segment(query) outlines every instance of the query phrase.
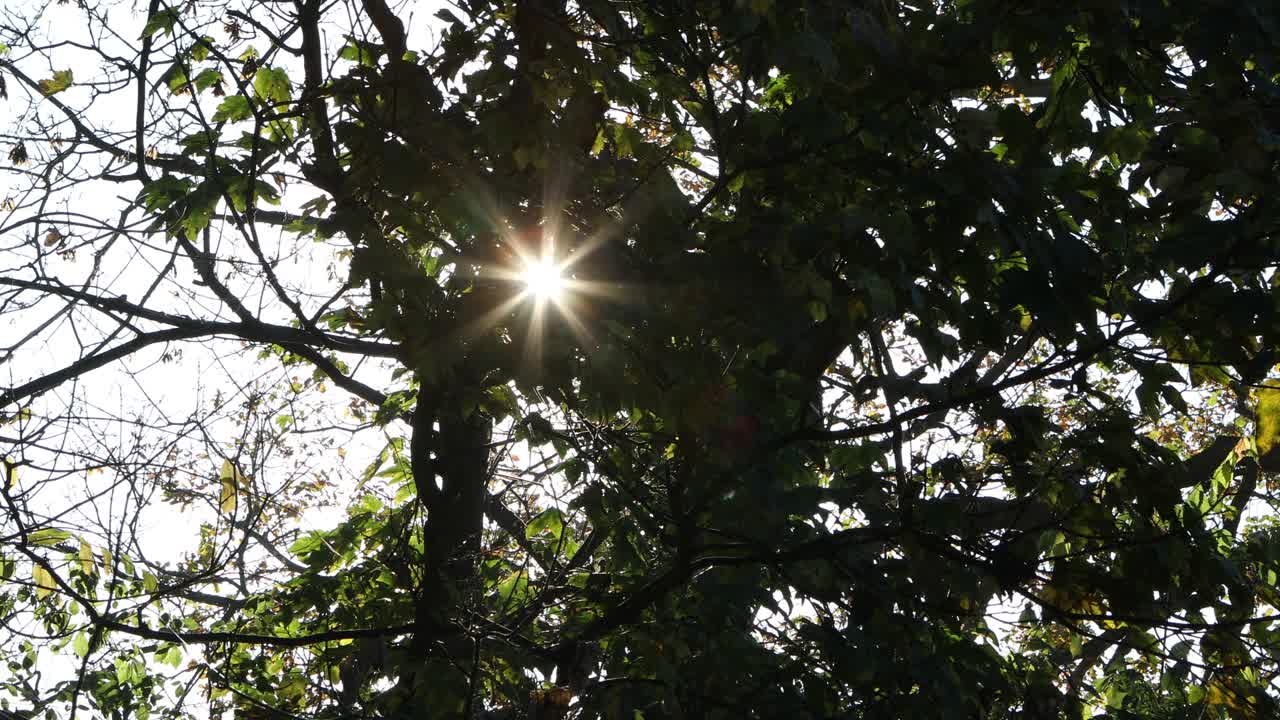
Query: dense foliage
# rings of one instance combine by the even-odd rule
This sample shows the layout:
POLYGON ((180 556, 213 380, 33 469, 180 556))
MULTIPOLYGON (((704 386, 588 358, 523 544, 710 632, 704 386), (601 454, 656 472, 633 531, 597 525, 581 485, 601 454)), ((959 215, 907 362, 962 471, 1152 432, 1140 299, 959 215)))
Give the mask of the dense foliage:
POLYGON ((1280 450, 1280 315, 1273 286, 1280 249, 1280 9, 1268 3, 819 0, 466 0, 438 5, 370 0, 34 1, 10 4, 0 19, 0 87, 7 158, 0 242, 3 485, 0 533, 0 708, 29 716, 313 718, 1267 718, 1277 711, 1280 664, 1280 450), (562 291, 527 287, 523 272, 544 263, 562 269, 562 291))

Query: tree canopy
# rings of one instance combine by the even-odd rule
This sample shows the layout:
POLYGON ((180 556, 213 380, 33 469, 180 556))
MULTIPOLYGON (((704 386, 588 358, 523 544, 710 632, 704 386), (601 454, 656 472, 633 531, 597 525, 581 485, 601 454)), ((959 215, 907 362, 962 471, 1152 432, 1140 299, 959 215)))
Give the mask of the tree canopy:
POLYGON ((33 0, 8 4, 0 18, 0 139, 7 155, 0 220, 0 482, 0 716, 316 718, 1157 718, 1274 718, 1280 695, 1280 388, 1276 266, 1280 259, 1280 8, 1267 2, 1029 2, 1025 0, 463 0, 439 4, 367 0, 33 0))

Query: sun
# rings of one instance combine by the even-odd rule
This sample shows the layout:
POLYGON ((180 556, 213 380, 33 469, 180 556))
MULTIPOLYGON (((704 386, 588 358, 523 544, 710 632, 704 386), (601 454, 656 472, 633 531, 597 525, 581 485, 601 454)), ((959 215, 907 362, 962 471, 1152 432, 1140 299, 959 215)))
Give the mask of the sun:
POLYGON ((565 287, 565 279, 562 274, 562 268, 546 258, 529 262, 521 274, 521 278, 526 287, 526 292, 541 300, 557 300, 563 294, 565 287))

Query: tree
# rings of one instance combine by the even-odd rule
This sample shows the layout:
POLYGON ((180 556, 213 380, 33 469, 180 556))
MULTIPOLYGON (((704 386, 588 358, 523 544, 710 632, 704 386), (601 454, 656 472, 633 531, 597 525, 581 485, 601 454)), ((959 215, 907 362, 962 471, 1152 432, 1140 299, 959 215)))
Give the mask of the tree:
POLYGON ((1280 395, 1275 369, 1280 15, 1269 4, 947 2, 472 0, 426 9, 371 0, 130 4, 63 0, 6 10, 0 75, 9 121, 0 305, 6 319, 0 609, 5 636, 2 710, 72 716, 675 718, 1265 718, 1276 712, 1280 544, 1276 520, 1280 395))

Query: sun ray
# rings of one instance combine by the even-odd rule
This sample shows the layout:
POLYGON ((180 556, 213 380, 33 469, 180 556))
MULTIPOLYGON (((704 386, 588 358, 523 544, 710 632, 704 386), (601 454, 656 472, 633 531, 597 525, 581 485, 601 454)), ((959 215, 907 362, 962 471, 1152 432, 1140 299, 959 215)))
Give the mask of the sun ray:
POLYGON ((483 182, 473 182, 468 197, 479 214, 487 216, 501 246, 493 254, 483 247, 476 247, 477 280, 483 285, 497 284, 501 301, 495 298, 493 307, 468 323, 462 334, 490 332, 503 327, 520 346, 526 368, 540 372, 549 352, 573 352, 573 345, 588 351, 598 345, 598 320, 608 313, 603 304, 643 304, 647 294, 621 280, 626 250, 620 246, 626 225, 620 218, 606 218, 602 226, 586 230, 566 203, 565 191, 574 165, 557 163, 544 170, 541 204, 534 200, 510 209, 511 214, 500 212, 494 195, 483 182))
POLYGON ((458 334, 463 338, 474 338, 498 326, 501 320, 517 309, 524 299, 524 295, 517 295, 509 298, 458 330, 458 334))
POLYGON ((525 338, 522 361, 526 369, 532 369, 537 373, 541 372, 544 347, 544 339, 545 318, 548 304, 546 300, 535 297, 533 306, 529 310, 529 320, 525 338))

